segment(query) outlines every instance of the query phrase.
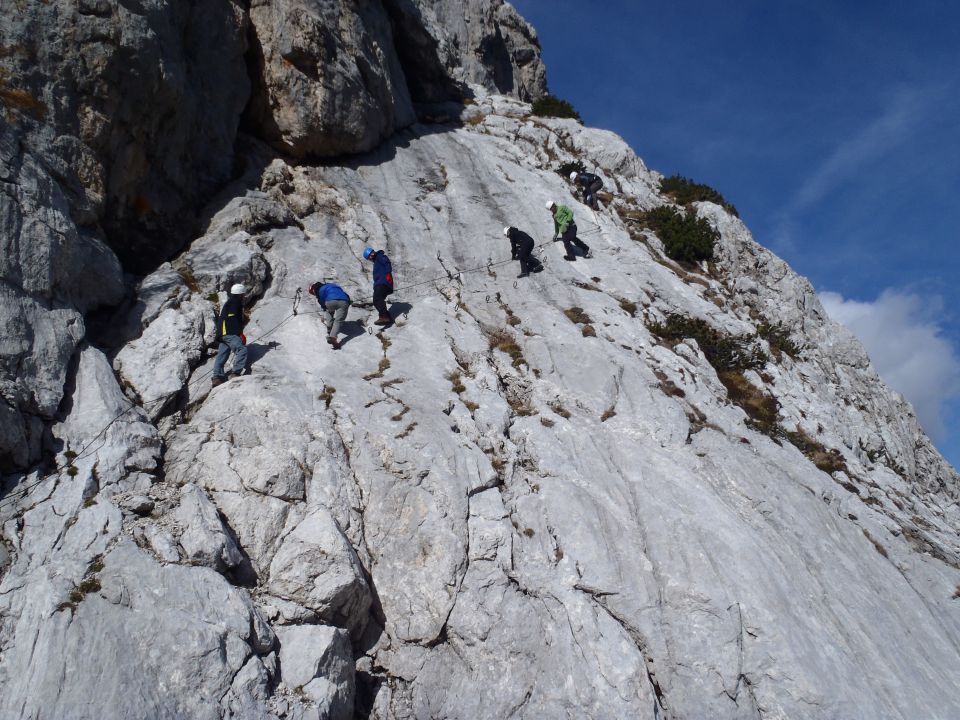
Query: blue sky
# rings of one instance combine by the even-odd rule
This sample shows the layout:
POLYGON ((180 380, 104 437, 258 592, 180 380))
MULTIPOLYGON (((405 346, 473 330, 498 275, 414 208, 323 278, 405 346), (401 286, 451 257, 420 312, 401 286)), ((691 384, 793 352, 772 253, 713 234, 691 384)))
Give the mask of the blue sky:
POLYGON ((668 175, 678 173, 715 187, 734 205, 759 242, 774 250, 813 282, 830 312, 861 336, 882 376, 913 402, 928 432, 956 467, 960 458, 960 238, 960 5, 946 2, 739 0, 724 3, 675 0, 660 3, 619 0, 516 0, 512 3, 538 29, 552 93, 571 101, 587 123, 621 133, 650 167, 668 175))

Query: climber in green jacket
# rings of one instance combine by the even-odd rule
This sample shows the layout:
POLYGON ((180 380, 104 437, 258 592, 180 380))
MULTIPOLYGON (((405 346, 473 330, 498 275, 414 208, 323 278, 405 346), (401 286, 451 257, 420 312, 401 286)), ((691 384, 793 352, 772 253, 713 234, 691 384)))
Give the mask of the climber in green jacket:
POLYGON ((574 247, 578 247, 586 258, 590 257, 590 247, 577 238, 577 229, 572 211, 565 205, 558 205, 552 201, 547 201, 546 206, 553 216, 555 239, 563 241, 566 254, 563 259, 570 261, 575 261, 574 247))

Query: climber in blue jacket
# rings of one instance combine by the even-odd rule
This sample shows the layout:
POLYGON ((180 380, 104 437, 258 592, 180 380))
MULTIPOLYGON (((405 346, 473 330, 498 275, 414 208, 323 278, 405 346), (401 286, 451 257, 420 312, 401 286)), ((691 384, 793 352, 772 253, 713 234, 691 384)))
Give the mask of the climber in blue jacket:
POLYGON ((315 282, 309 286, 309 292, 316 297, 321 308, 321 316, 328 331, 327 342, 337 351, 341 346, 337 338, 340 330, 341 324, 345 321, 351 302, 349 295, 337 284, 330 282, 315 282))
POLYGON ((384 326, 394 323, 386 305, 386 297, 392 293, 394 283, 391 262, 383 251, 368 247, 363 250, 363 258, 373 263, 373 304, 380 315, 374 324, 384 326))

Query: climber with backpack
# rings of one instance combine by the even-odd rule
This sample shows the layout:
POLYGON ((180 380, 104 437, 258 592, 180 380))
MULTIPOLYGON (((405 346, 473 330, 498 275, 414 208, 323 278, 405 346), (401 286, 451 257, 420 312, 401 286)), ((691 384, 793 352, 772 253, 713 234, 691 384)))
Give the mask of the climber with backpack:
POLYGON ((528 277, 531 272, 539 272, 543 269, 542 265, 532 254, 535 244, 533 238, 517 228, 510 226, 504 228, 504 234, 511 242, 511 259, 519 260, 521 271, 517 278, 528 277))
POLYGON ((562 240, 566 253, 563 259, 575 262, 574 247, 581 249, 585 258, 591 257, 589 246, 577 238, 577 229, 572 211, 565 205, 558 205, 552 201, 548 201, 545 206, 551 213, 554 223, 555 240, 562 240))
POLYGON ((327 331, 327 342, 336 350, 340 349, 341 345, 337 339, 341 325, 345 321, 351 302, 349 295, 338 285, 332 282, 313 282, 308 289, 310 293, 315 296, 321 308, 321 316, 327 331))
POLYGON ((393 293, 394 285, 391 262, 385 253, 381 250, 375 250, 370 247, 366 247, 363 252, 363 258, 373 263, 373 304, 379 315, 374 324, 383 326, 392 325, 393 319, 386 306, 386 297, 393 293))
POLYGON ((577 172, 575 171, 570 173, 570 180, 581 190, 583 201, 594 210, 599 210, 599 205, 596 194, 603 186, 603 182, 601 178, 594 174, 587 172, 577 172))
POLYGON ((219 345, 212 373, 212 386, 216 387, 228 380, 245 374, 247 357, 246 338, 243 333, 244 317, 243 303, 247 288, 242 284, 237 283, 230 288, 228 298, 218 316, 216 337, 219 345), (228 374, 224 374, 224 367, 232 351, 234 355, 233 370, 228 374))

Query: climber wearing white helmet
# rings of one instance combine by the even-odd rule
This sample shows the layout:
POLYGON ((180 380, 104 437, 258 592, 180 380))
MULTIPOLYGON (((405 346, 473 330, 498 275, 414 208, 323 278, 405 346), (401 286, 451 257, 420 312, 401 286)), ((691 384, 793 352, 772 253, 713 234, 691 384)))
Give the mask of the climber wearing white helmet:
POLYGON ((216 387, 229 379, 240 376, 246 372, 247 351, 246 344, 246 339, 243 333, 244 318, 243 311, 243 299, 248 289, 242 284, 233 284, 230 289, 229 296, 219 314, 217 325, 217 338, 219 345, 213 370, 212 386, 216 387), (224 374, 224 367, 232 351, 234 355, 234 368, 229 374, 224 374))
POLYGON ((570 179, 575 185, 581 189, 583 201, 593 209, 598 211, 599 205, 596 194, 603 186, 603 180, 594 174, 586 172, 571 172, 570 179))
POLYGON ((540 272, 543 268, 539 261, 531 255, 535 244, 533 238, 519 229, 512 227, 504 227, 504 235, 511 241, 511 258, 519 260, 521 271, 517 278, 523 278, 529 276, 530 272, 540 272))

